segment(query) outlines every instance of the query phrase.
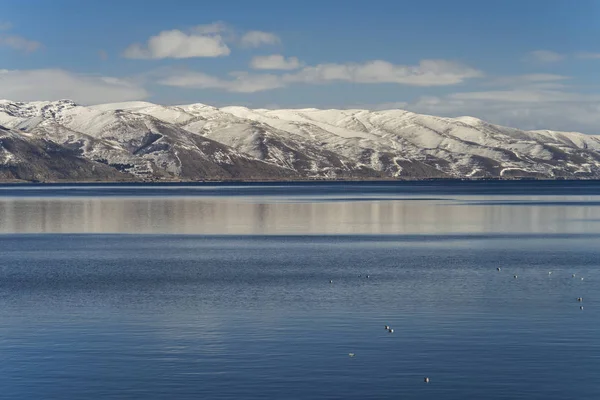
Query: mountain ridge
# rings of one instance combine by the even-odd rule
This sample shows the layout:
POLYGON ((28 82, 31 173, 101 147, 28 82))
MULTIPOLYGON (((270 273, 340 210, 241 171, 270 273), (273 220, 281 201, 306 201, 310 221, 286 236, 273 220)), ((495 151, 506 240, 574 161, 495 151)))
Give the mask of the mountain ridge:
MULTIPOLYGON (((600 179, 600 136, 545 130, 526 131, 492 124, 474 117, 449 118, 418 114, 398 109, 374 111, 360 109, 342 110, 322 110, 314 108, 269 110, 232 106, 219 108, 199 103, 173 106, 164 106, 147 102, 112 103, 92 106, 81 106, 70 100, 27 102, 0 101, 0 126, 23 141, 32 143, 41 140, 69 151, 71 156, 96 165, 102 164, 116 171, 118 179, 149 181, 262 180, 338 179, 343 180, 432 179, 506 179, 525 178, 548 179, 600 179)), ((83 178, 103 180, 107 178, 90 173, 83 178)), ((63 173, 64 179, 69 180, 69 173, 63 173)))

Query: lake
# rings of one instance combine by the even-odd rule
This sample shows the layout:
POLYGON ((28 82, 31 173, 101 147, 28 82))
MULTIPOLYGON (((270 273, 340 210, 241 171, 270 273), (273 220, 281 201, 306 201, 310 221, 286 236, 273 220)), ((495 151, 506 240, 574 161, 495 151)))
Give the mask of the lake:
POLYGON ((459 182, 377 183, 94 185, 2 185, 0 192, 0 398, 13 399, 447 399, 600 399, 600 342, 600 182, 520 181, 512 182, 459 182))

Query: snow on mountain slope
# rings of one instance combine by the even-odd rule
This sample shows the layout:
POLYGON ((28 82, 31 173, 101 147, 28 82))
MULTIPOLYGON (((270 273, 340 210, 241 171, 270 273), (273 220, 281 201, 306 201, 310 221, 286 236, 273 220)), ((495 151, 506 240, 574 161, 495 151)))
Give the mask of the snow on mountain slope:
POLYGON ((25 133, 0 126, 0 181, 103 181, 107 180, 114 181, 122 181, 133 180, 133 176, 122 173, 104 164, 95 162, 79 156, 77 152, 48 140, 39 138, 32 134, 25 133))
MULTIPOLYGON (((370 112, 365 110, 317 110, 313 109, 293 110, 251 110, 235 107, 222 110, 277 126, 282 129, 297 130, 299 125, 290 125, 289 121, 306 123, 310 120, 319 120, 318 127, 334 133, 344 128, 343 138, 351 137, 348 131, 356 132, 354 145, 379 151, 395 152, 410 160, 423 161, 452 176, 461 177, 487 176, 492 177, 503 176, 507 173, 512 175, 549 177, 588 174, 598 170, 598 153, 600 140, 595 136, 572 133, 540 131, 529 132, 493 125, 474 118, 465 117, 454 119, 422 115, 400 110, 370 112), (368 141, 365 136, 365 130, 370 136, 368 141), (578 164, 585 164, 581 169, 578 164)), ((322 136, 328 146, 340 145, 322 136)))
POLYGON ((155 179, 209 179, 384 178, 483 177, 600 178, 600 137, 577 133, 546 131, 526 131, 494 125, 472 117, 446 118, 418 114, 401 110, 372 111, 364 110, 326 110, 310 109, 274 110, 231 107, 218 108, 202 104, 163 106, 145 102, 127 102, 85 107, 64 100, 56 102, 37 102, 27 103, 0 101, 0 125, 33 137, 55 142, 90 160, 100 162, 142 178, 155 179))
MULTIPOLYGON (((241 107, 225 107, 223 111, 244 119, 259 122, 264 126, 268 126, 306 143, 310 143, 346 158, 355 161, 357 165, 378 171, 388 176, 399 176, 405 167, 409 172, 417 163, 421 169, 420 161, 408 160, 403 157, 404 150, 399 148, 393 143, 389 143, 371 132, 355 131, 345 127, 335 126, 326 122, 317 122, 303 114, 313 110, 251 110, 241 107)), ((432 167, 428 173, 418 177, 444 177, 445 173, 432 167)), ((337 110, 330 110, 329 115, 338 112, 337 110)))
MULTIPOLYGON (((288 178, 295 176, 294 171, 261 161, 236 151, 230 147, 190 132, 149 115, 134 112, 124 109, 125 104, 90 107, 75 106, 63 109, 59 112, 43 116, 38 113, 19 113, 21 120, 17 125, 22 125, 33 119, 42 117, 42 121, 30 129, 21 129, 78 151, 86 158, 107 164, 121 171, 133 174, 141 178, 154 179, 184 179, 188 180, 209 179, 228 179, 233 178, 256 179, 263 177, 288 178)), ((129 107, 138 108, 145 105, 138 103, 125 103, 129 107)))
POLYGON ((312 125, 318 127, 343 138, 351 138, 376 139, 377 137, 364 130, 355 130, 349 129, 345 126, 338 123, 332 123, 331 120, 336 121, 349 112, 342 110, 327 110, 323 111, 314 109, 286 110, 257 110, 253 111, 243 107, 224 107, 223 111, 248 119, 255 120, 258 115, 270 120, 270 124, 277 125, 278 121, 283 127, 292 125, 312 125))
POLYGON ((213 107, 200 104, 187 105, 189 106, 171 107, 155 106, 131 109, 135 113, 150 115, 191 132, 230 146, 238 151, 263 161, 296 171, 301 174, 308 177, 375 177, 384 178, 385 174, 329 150, 325 149, 290 132, 278 130, 272 126, 241 118, 213 107))

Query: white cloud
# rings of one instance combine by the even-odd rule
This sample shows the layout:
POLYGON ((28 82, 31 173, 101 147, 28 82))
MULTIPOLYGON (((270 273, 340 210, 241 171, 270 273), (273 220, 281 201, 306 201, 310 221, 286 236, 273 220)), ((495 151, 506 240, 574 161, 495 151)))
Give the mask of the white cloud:
POLYGON ((581 52, 576 54, 576 57, 580 59, 600 59, 600 53, 586 52, 581 52))
POLYGON ((253 69, 270 70, 291 70, 301 68, 302 64, 297 57, 290 57, 286 58, 281 55, 270 55, 268 56, 257 56, 252 59, 250 64, 253 69))
POLYGON ((272 33, 265 32, 259 31, 249 31, 244 34, 241 38, 241 44, 245 47, 258 47, 262 45, 273 45, 278 44, 281 42, 280 38, 276 35, 272 33))
POLYGON ((226 56, 230 54, 230 50, 220 35, 216 34, 187 34, 179 30, 162 31, 157 35, 150 38, 146 46, 136 43, 131 45, 124 51, 123 56, 132 59, 156 59, 173 58, 177 59, 201 57, 215 57, 226 56))
POLYGON ((547 129, 563 131, 577 131, 594 134, 600 134, 600 93, 579 93, 573 89, 563 85, 562 82, 571 79, 568 75, 532 74, 491 78, 484 86, 503 86, 499 89, 451 93, 447 95, 435 96, 425 96, 406 102, 387 103, 361 107, 372 109, 386 109, 399 108, 419 113, 446 117, 472 116, 495 124, 524 129, 547 129))
POLYGON ((235 28, 228 24, 222 21, 218 21, 210 24, 198 25, 192 28, 191 32, 205 36, 213 37, 216 36, 220 36, 222 41, 226 43, 235 42, 237 35, 235 28))
POLYGON ((476 92, 456 93, 449 96, 449 99, 485 101, 498 101, 514 103, 531 103, 562 102, 600 101, 600 95, 587 95, 576 93, 553 90, 517 89, 511 90, 488 91, 476 92))
POLYGON ((462 64, 444 60, 422 60, 417 66, 397 65, 381 60, 376 60, 360 64, 322 64, 315 66, 306 67, 297 73, 285 76, 285 80, 290 82, 321 83, 332 81, 344 81, 358 83, 392 83, 416 86, 440 86, 457 84, 469 79, 483 76, 482 72, 462 64))
POLYGON ((422 97, 406 105, 406 110, 433 115, 455 117, 467 115, 476 117, 495 124, 524 129, 544 129, 573 131, 600 134, 600 94, 578 92, 562 83, 572 78, 567 76, 550 74, 529 74, 515 76, 497 77, 488 82, 487 86, 504 86, 496 90, 488 90, 452 93, 444 96, 436 96, 422 97))
POLYGON ((187 88, 203 89, 208 88, 237 92, 251 93, 285 87, 291 84, 324 84, 337 81, 360 83, 389 83, 418 86, 440 86, 461 83, 467 79, 483 76, 481 72, 464 65, 452 62, 440 60, 425 60, 416 66, 408 66, 396 65, 383 61, 378 60, 361 64, 325 64, 303 68, 297 72, 280 75, 274 74, 251 74, 244 72, 231 73, 232 78, 224 79, 199 72, 186 71, 169 73, 164 79, 158 82, 163 85, 187 88))
POLYGON ((83 104, 93 104, 133 100, 139 100, 147 97, 148 93, 140 86, 128 80, 110 77, 77 74, 58 69, 40 69, 38 70, 0 70, 0 92, 3 98, 19 101, 70 99, 83 104))
POLYGON ((41 43, 34 41, 29 40, 17 35, 0 35, 0 46, 5 46, 28 53, 34 52, 41 47, 41 43))
POLYGON ((529 53, 526 58, 527 61, 530 61, 542 63, 553 63, 558 62, 564 59, 566 57, 563 55, 552 51, 544 50, 537 50, 529 53))
POLYGON ((561 81, 571 79, 571 77, 562 75, 542 73, 537 73, 533 74, 529 74, 521 75, 510 77, 506 77, 498 79, 498 83, 529 83, 546 82, 561 81))
POLYGON ((490 80, 486 85, 495 86, 503 86, 504 88, 500 90, 478 91, 456 93, 448 95, 446 99, 470 101, 484 101, 513 103, 517 108, 519 103, 581 102, 582 101, 600 101, 600 96, 567 91, 568 86, 562 83, 563 81, 570 80, 572 77, 562 75, 539 73, 522 75, 498 77, 490 80))
POLYGON ((483 92, 455 93, 447 96, 431 97, 423 97, 406 105, 405 109, 420 113, 442 116, 454 117, 463 116, 473 116, 495 124, 524 129, 546 129, 568 131, 577 131, 594 134, 600 134, 600 95, 581 94, 573 92, 528 90, 515 90, 483 92))
MULTIPOLYGON (((8 47, 28 53, 33 52, 37 50, 41 47, 41 43, 16 35, 0 34, 0 46, 4 46, 8 47)), ((12 29, 13 25, 8 22, 0 22, 0 32, 4 31, 8 31, 12 29)))
POLYGON ((515 87, 521 89, 553 90, 558 89, 564 89, 568 87, 564 82, 572 78, 571 77, 562 75, 538 73, 536 74, 531 74, 512 76, 499 77, 486 82, 485 85, 490 86, 504 86, 515 87))
POLYGON ((240 72, 231 74, 232 79, 223 79, 200 72, 184 72, 174 74, 160 81, 162 85, 195 89, 215 89, 224 90, 229 92, 250 93, 280 88, 286 85, 277 75, 263 74, 256 75, 240 72))
POLYGON ((149 38, 146 43, 133 43, 124 50, 123 57, 133 59, 159 59, 172 58, 177 59, 203 57, 217 57, 229 55, 231 51, 227 43, 235 43, 248 48, 255 48, 264 45, 275 45, 281 42, 280 38, 272 33, 255 30, 246 32, 242 34, 230 25, 221 21, 213 23, 198 25, 184 31, 176 29, 163 31, 156 35, 149 38))

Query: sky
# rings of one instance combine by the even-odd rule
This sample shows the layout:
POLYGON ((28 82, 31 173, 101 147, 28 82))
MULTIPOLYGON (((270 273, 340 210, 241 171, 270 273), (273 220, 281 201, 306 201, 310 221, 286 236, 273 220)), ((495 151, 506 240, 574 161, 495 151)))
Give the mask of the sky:
POLYGON ((600 134, 600 0, 518 0, 488 1, 462 0, 280 1, 115 0, 93 1, 67 0, 0 0, 0 99, 19 101, 71 99, 83 105, 138 100, 168 105, 202 103, 216 106, 239 105, 255 108, 364 108, 373 110, 399 108, 426 114, 454 117, 469 115, 495 123, 525 129, 548 129, 600 134))

